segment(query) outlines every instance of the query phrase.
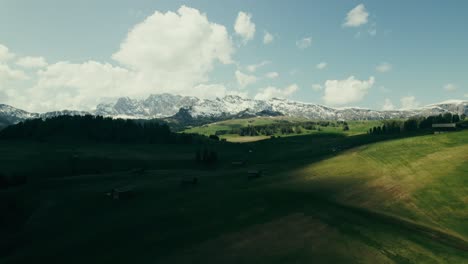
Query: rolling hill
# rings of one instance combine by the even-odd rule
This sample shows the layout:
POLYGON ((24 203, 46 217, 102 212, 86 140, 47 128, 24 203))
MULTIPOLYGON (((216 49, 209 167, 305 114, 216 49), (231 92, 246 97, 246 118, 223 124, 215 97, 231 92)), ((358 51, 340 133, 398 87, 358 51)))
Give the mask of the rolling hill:
MULTIPOLYGON (((1 241, 3 263, 53 262, 81 263, 85 261, 123 263, 134 262, 181 263, 464 263, 468 258, 466 208, 468 193, 466 188, 468 131, 436 135, 397 137, 361 135, 351 136, 325 133, 275 139, 243 144, 213 143, 210 148, 218 150, 220 162, 216 167, 200 167, 193 163, 194 152, 200 146, 155 145, 81 144, 71 145, 22 142, 0 142, 1 166, 11 171, 29 167, 34 173, 26 186, 0 192, 1 201, 11 201, 10 214, 24 220, 23 224, 10 226, 8 236, 1 241), (85 166, 89 161, 106 159, 107 170, 80 175, 51 177, 46 173, 67 162, 71 156, 78 156, 78 166, 85 166), (113 201, 104 194, 112 188, 129 184, 136 185, 136 198, 124 201, 113 201), (254 180, 247 179, 247 170, 264 169, 264 176, 254 180), (181 188, 180 180, 198 177, 199 185, 181 188), (247 159, 247 165, 233 167, 231 160, 247 159), (147 167, 141 174, 134 166, 147 167), (338 146, 344 150, 341 154, 332 150, 338 146)), ((6 221, 1 230, 10 225, 6 221)))
POLYGON ((432 226, 464 238, 468 241, 468 202, 468 132, 432 135, 378 143, 353 149, 333 158, 302 168, 296 172, 301 181, 301 185, 306 184, 313 190, 319 187, 322 192, 328 190, 331 199, 341 203, 350 204, 381 212, 399 216, 432 226))

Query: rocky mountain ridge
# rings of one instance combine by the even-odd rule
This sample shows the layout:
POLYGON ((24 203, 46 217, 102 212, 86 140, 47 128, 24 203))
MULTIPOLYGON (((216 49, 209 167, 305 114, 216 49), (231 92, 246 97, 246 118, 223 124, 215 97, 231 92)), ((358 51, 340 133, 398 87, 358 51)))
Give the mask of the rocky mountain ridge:
POLYGON ((65 110, 43 113, 31 113, 8 105, 0 104, 0 125, 13 124, 29 118, 46 118, 61 115, 81 115, 90 114, 116 118, 139 119, 155 119, 182 116, 186 119, 218 120, 223 119, 262 116, 275 116, 279 115, 314 120, 375 120, 397 118, 406 118, 414 116, 427 116, 447 113, 468 114, 468 101, 458 100, 446 101, 414 109, 383 111, 353 107, 339 108, 328 107, 319 104, 305 103, 285 99, 275 98, 268 100, 258 100, 229 95, 222 98, 210 99, 204 99, 188 96, 173 95, 167 94, 150 95, 147 99, 132 99, 125 96, 110 103, 105 103, 97 105, 95 110, 90 112, 65 110))

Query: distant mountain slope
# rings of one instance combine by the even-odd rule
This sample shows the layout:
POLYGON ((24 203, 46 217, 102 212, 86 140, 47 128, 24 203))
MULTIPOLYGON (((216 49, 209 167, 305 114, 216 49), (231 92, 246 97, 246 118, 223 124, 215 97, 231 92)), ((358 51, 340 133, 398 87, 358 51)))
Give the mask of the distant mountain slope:
POLYGON ((145 119, 150 118, 158 118, 171 116, 177 113, 182 107, 190 107, 202 100, 195 97, 191 97, 167 94, 160 94, 158 95, 151 95, 147 98, 143 100, 132 99, 127 97, 120 98, 113 103, 98 104, 94 113, 93 114, 107 116, 118 116, 134 118, 141 118, 145 119))
POLYGON ((60 115, 80 115, 89 114, 107 116, 117 118, 140 119, 169 118, 181 121, 190 119, 196 123, 205 120, 218 120, 269 115, 273 116, 282 115, 290 117, 318 120, 374 120, 396 118, 407 118, 413 116, 425 116, 443 114, 448 112, 460 114, 468 114, 468 101, 452 100, 425 106, 417 109, 403 110, 382 111, 352 107, 344 108, 334 108, 316 104, 298 102, 285 99, 274 98, 269 100, 258 100, 229 95, 222 98, 210 99, 200 99, 195 97, 166 94, 151 95, 145 99, 132 99, 125 96, 110 103, 104 103, 97 105, 95 110, 91 112, 63 110, 40 114, 27 112, 4 104, 0 104, 0 126, 17 123, 22 120, 39 117, 44 118, 60 115))
POLYGON ((15 108, 11 106, 3 104, 0 104, 0 122, 5 123, 16 123, 22 120, 32 118, 38 117, 38 114, 32 113, 27 112, 23 110, 15 108))
POLYGON ((11 106, 3 104, 0 104, 0 129, 9 125, 17 123, 26 119, 34 118, 38 118, 38 114, 32 113, 27 112, 23 110, 15 108, 11 106))
POLYGON ((9 125, 14 124, 27 119, 38 118, 47 118, 64 115, 81 115, 90 114, 89 112, 81 111, 64 110, 42 113, 32 113, 4 104, 0 104, 0 127, 8 126, 9 125))
POLYGON ((209 99, 200 99, 195 97, 191 97, 167 94, 162 94, 158 95, 151 95, 147 99, 141 100, 126 98, 120 98, 114 103, 100 104, 94 113, 100 115, 117 116, 137 118, 157 118, 173 116, 183 107, 193 118, 210 117, 234 116, 241 113, 252 115, 263 112, 270 112, 281 113, 286 116, 318 120, 335 120, 342 119, 349 120, 372 119, 405 118, 412 116, 421 115, 425 116, 442 114, 448 112, 461 114, 463 113, 468 114, 468 101, 454 100, 426 106, 418 109, 404 110, 382 111, 352 107, 348 108, 334 108, 316 104, 297 102, 285 99, 274 98, 269 100, 258 100, 229 95, 223 98, 209 99))

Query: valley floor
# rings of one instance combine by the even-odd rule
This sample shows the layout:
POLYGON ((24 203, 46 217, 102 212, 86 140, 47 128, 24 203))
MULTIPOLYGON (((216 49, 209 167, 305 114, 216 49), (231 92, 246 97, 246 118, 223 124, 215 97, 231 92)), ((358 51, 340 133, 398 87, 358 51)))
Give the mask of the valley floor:
POLYGON ((20 168, 31 168, 37 177, 24 186, 0 191, 1 201, 11 201, 9 206, 2 205, 4 211, 1 244, 1 263, 306 263, 468 263, 468 131, 398 138, 370 136, 346 136, 335 134, 306 135, 241 144, 217 143, 209 147, 219 152, 220 162, 214 167, 203 167, 192 162, 198 146, 130 145, 51 145, 27 142, 0 142, 0 164, 5 170, 14 171, 20 168), (136 194, 133 199, 115 201, 104 195, 113 187, 134 185, 136 194), (70 175, 70 156, 80 156, 77 166, 82 167, 70 175), (264 176, 248 180, 247 170, 264 170, 264 176), (198 185, 180 186, 181 180, 198 177, 198 185), (247 160, 247 165, 232 165, 235 160, 247 160), (106 163, 105 170, 92 162, 106 163), (144 166, 146 170, 134 170, 144 166))

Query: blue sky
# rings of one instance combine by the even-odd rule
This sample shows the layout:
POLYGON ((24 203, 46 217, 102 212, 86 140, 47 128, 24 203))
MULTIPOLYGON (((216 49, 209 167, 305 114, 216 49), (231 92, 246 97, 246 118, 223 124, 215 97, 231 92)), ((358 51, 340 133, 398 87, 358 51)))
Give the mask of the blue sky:
POLYGON ((97 103, 122 96, 143 98, 152 93, 166 92, 208 97, 236 94, 253 98, 266 99, 277 96, 299 101, 317 103, 339 107, 356 106, 378 109, 409 108, 450 99, 468 99, 468 34, 466 29, 468 1, 265 1, 53 1, 0 0, 0 102, 33 111, 47 111, 59 108, 90 109, 97 103), (264 43, 266 32, 271 34, 270 42, 264 43))

